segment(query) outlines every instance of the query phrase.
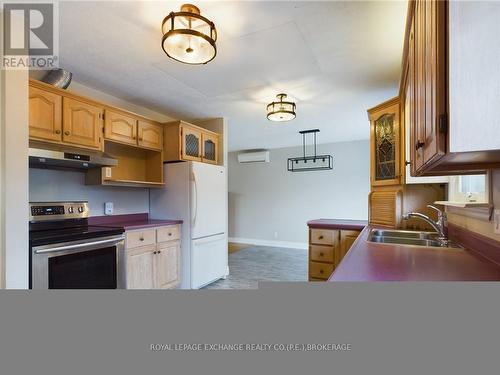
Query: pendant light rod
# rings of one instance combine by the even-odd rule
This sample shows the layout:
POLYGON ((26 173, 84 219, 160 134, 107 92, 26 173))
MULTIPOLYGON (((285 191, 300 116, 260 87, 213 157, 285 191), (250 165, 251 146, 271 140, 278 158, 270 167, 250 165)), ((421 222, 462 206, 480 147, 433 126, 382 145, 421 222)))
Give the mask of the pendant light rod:
POLYGON ((306 158, 306 134, 314 133, 314 158, 316 158, 317 154, 317 139, 316 134, 321 131, 318 129, 310 129, 312 130, 307 130, 299 131, 300 134, 302 134, 303 142, 303 156, 305 160, 306 158))

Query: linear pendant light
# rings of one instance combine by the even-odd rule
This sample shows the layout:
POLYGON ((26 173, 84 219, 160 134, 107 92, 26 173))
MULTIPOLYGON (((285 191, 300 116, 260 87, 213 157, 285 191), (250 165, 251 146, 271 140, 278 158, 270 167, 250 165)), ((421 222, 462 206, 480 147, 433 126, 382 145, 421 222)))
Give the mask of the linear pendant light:
POLYGON ((182 63, 195 65, 207 63, 215 58, 217 51, 216 47, 217 33, 214 23, 205 17, 201 16, 199 8, 191 4, 185 4, 181 6, 180 12, 172 12, 162 21, 162 47, 164 52, 171 58, 182 63))
POLYGON ((317 144, 316 135, 321 131, 318 129, 312 129, 310 130, 303 130, 298 132, 302 135, 302 140, 303 156, 296 157, 292 158, 288 158, 287 165, 287 170, 290 172, 318 171, 325 170, 333 170, 333 156, 325 154, 321 155, 317 155, 317 144), (314 155, 306 155, 306 135, 312 134, 313 136, 314 155))
POLYGON ((274 102, 274 101, 267 105, 267 116, 268 120, 272 121, 281 122, 293 120, 296 116, 295 109, 296 111, 296 103, 282 100, 288 96, 283 93, 276 95, 278 101, 274 102))

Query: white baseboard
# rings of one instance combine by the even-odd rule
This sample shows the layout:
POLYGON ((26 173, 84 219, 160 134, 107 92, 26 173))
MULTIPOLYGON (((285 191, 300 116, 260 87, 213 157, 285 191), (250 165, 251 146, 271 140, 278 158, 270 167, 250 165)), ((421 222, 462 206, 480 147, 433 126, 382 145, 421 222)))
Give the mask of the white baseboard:
POLYGON ((304 249, 308 249, 308 243, 282 241, 270 240, 253 239, 236 237, 229 237, 228 241, 234 243, 250 244, 251 245, 261 246, 278 247, 283 248, 304 249))

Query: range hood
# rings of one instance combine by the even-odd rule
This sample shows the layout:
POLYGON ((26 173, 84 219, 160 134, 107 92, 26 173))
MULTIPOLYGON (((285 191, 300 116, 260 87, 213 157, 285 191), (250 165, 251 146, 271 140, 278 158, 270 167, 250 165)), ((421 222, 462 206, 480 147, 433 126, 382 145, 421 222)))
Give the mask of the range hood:
POLYGON ((54 169, 85 170, 107 166, 115 166, 118 164, 117 160, 101 152, 86 151, 66 149, 55 149, 51 150, 42 148, 30 147, 29 150, 29 168, 35 168, 54 169))

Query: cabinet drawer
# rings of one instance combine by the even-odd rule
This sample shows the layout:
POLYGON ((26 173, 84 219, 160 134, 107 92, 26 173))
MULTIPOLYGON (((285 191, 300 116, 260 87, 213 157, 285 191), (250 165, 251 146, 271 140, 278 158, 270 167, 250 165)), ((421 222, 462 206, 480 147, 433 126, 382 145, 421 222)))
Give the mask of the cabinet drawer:
POLYGON ((323 262, 334 263, 334 250, 333 246, 311 245, 310 246, 310 260, 315 261, 323 262))
POLYGON ((328 279, 331 274, 332 273, 334 268, 332 264, 315 262, 311 261, 310 263, 309 261, 309 277, 312 278, 324 279, 328 279))
POLYGON ((155 229, 147 229, 143 230, 127 231, 126 234, 126 246, 128 249, 142 246, 151 245, 156 243, 155 229))
POLYGON ((172 226, 157 228, 157 243, 171 241, 180 239, 180 227, 177 225, 173 226, 172 226))
POLYGON ((310 242, 314 244, 327 245, 334 245, 337 241, 338 231, 336 230, 313 229, 312 230, 311 228, 310 237, 310 242))

